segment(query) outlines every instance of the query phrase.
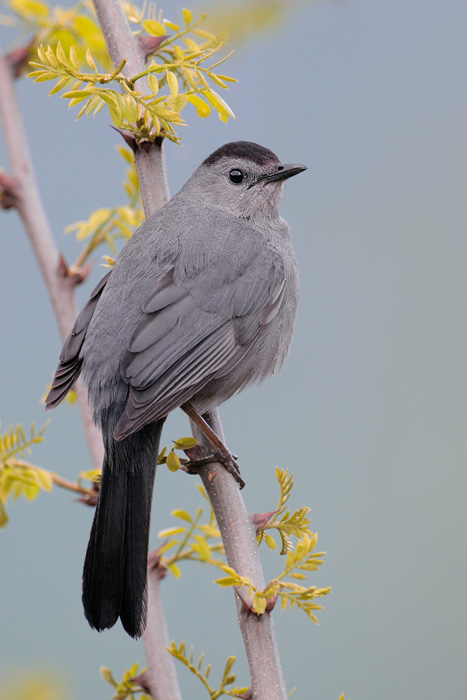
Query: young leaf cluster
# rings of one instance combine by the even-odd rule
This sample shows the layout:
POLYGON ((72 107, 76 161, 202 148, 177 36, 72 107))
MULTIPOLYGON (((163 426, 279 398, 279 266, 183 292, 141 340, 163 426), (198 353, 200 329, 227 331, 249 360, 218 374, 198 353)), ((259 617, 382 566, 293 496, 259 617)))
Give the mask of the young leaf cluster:
POLYGON ((179 522, 176 526, 159 531, 158 536, 167 540, 161 547, 159 551, 161 556, 160 565, 169 570, 178 578, 181 574, 178 563, 188 560, 219 566, 224 565, 224 559, 215 558, 225 553, 218 528, 215 519, 214 513, 203 488, 198 485, 199 492, 209 502, 210 512, 208 521, 204 523, 199 523, 203 514, 203 509, 199 507, 194 517, 184 510, 178 508, 171 513, 179 522))
POLYGON ((15 501, 19 496, 23 496, 29 500, 35 499, 41 490, 50 491, 52 487, 52 478, 50 472, 25 462, 24 457, 31 452, 32 445, 42 442, 46 424, 37 434, 33 424, 28 439, 21 424, 0 435, 0 527, 5 526, 9 520, 4 506, 11 496, 15 501))
MULTIPOLYGON (((194 517, 184 510, 178 509, 171 513, 181 522, 174 527, 162 530, 157 535, 162 538, 169 538, 159 550, 161 556, 160 563, 177 577, 181 575, 179 563, 186 560, 209 564, 223 571, 227 575, 215 581, 222 587, 236 587, 240 591, 242 598, 246 598, 254 613, 260 615, 273 607, 280 597, 282 609, 295 606, 303 611, 317 624, 315 611, 322 608, 314 600, 330 592, 330 588, 320 588, 301 585, 298 581, 305 581, 307 572, 316 571, 323 562, 324 552, 314 552, 318 537, 307 528, 309 520, 297 526, 296 521, 301 522, 299 517, 290 516, 285 507, 293 485, 293 473, 289 476, 287 470, 277 470, 276 473, 281 489, 277 518, 282 511, 283 515, 278 521, 277 529, 280 533, 280 523, 284 520, 290 542, 284 571, 266 585, 263 590, 258 589, 247 577, 241 576, 233 569, 225 564, 224 550, 213 512, 211 507, 208 524, 199 524, 204 510, 199 508, 194 517), (292 535, 299 539, 294 550, 291 539, 292 535)), ((203 488, 198 486, 200 493, 208 500, 203 488)), ((183 437, 175 446, 185 440, 183 437)), ((309 509, 299 509, 299 513, 309 509)))
POLYGON ((178 648, 173 640, 171 646, 168 650, 171 655, 183 664, 202 682, 208 693, 211 700, 216 700, 222 696, 238 697, 243 697, 249 688, 245 687, 228 687, 235 683, 236 677, 231 671, 237 657, 233 656, 228 658, 225 665, 221 682, 218 688, 214 688, 210 683, 209 679, 211 670, 210 663, 203 671, 204 653, 201 654, 196 665, 194 659, 194 650, 192 645, 188 655, 183 641, 178 648))
POLYGON ((258 589, 247 577, 240 576, 235 570, 228 566, 219 567, 228 575, 216 581, 222 587, 233 586, 243 591, 251 603, 253 612, 260 615, 274 606, 279 597, 281 601, 281 608, 296 606, 304 611, 314 622, 319 623, 313 612, 323 608, 313 600, 330 592, 330 588, 305 587, 287 579, 305 580, 306 576, 303 572, 316 571, 323 562, 321 558, 325 553, 314 553, 318 535, 314 534, 311 538, 306 534, 299 540, 295 551, 290 551, 287 556, 286 568, 280 575, 267 584, 263 590, 258 589))
POLYGON ((307 507, 303 507, 295 511, 291 514, 286 505, 293 487, 293 472, 289 477, 288 469, 284 470, 276 468, 276 475, 280 488, 280 496, 278 505, 276 510, 272 517, 258 532, 258 543, 265 541, 268 546, 275 551, 276 543, 273 537, 266 532, 269 529, 276 529, 281 539, 281 555, 285 554, 293 549, 292 536, 299 538, 305 535, 310 536, 312 533, 308 527, 310 520, 307 516, 310 509, 307 507))
POLYGON ((130 78, 125 77, 122 72, 125 62, 112 72, 99 72, 92 51, 88 47, 84 59, 88 67, 83 70, 82 63, 75 46, 71 46, 67 52, 59 40, 55 47, 41 44, 37 50, 39 61, 30 62, 34 69, 29 75, 37 82, 56 81, 50 94, 62 92, 62 97, 69 101, 69 107, 81 104, 77 119, 84 115, 94 115, 104 108, 108 107, 114 126, 130 133, 139 142, 163 136, 179 144, 180 140, 175 128, 186 124, 180 114, 188 103, 192 104, 201 118, 207 117, 213 108, 223 122, 234 116, 230 108, 212 86, 228 89, 228 82, 237 82, 233 78, 217 73, 216 69, 228 56, 212 63, 210 59, 226 44, 226 36, 222 34, 215 35, 200 28, 206 16, 194 23, 190 10, 184 10, 184 27, 163 19, 160 13, 157 19, 143 19, 143 15, 135 10, 132 15, 132 21, 139 24, 139 32, 144 30, 151 36, 160 38, 161 42, 155 50, 151 63, 144 71, 130 78), (143 94, 137 82, 143 78, 148 78, 150 94, 143 94), (166 33, 170 30, 175 33, 170 36, 166 33))
MULTIPOLYGON (((129 166, 126 171, 126 176, 123 186, 128 199, 128 203, 111 208, 101 208, 93 212, 87 220, 77 222, 66 227, 65 233, 75 233, 79 241, 85 240, 86 244, 73 266, 78 268, 82 266, 99 246, 106 243, 110 248, 113 255, 117 254, 116 241, 120 239, 128 240, 136 229, 143 223, 145 218, 142 203, 138 179, 133 154, 128 148, 120 146, 116 148, 121 157, 129 166)), ((113 263, 113 259, 105 255, 109 267, 113 263)))
POLYGON ((84 61, 88 47, 104 70, 110 71, 113 67, 108 53, 105 40, 95 14, 92 2, 88 0, 78 3, 73 7, 63 7, 59 5, 54 5, 38 0, 4 0, 3 4, 11 14, 0 16, 0 23, 17 28, 28 38, 33 35, 32 45, 36 48, 42 44, 49 45, 55 50, 59 41, 66 52, 74 45, 79 60, 84 61))
MULTIPOLYGON (((158 463, 162 464, 166 464, 170 471, 177 472, 182 466, 182 461, 176 453, 176 450, 182 451, 189 450, 197 445, 197 440, 192 437, 184 437, 175 441, 171 449, 167 454, 167 449, 165 446, 159 455, 158 459, 158 463)), ((185 462, 188 460, 182 460, 185 462)))
POLYGON ((109 669, 105 667, 101 667, 100 671, 102 676, 115 690, 111 700, 151 700, 151 696, 146 693, 146 689, 139 684, 138 679, 138 668, 139 664, 135 663, 131 668, 125 671, 121 681, 117 682, 109 669))

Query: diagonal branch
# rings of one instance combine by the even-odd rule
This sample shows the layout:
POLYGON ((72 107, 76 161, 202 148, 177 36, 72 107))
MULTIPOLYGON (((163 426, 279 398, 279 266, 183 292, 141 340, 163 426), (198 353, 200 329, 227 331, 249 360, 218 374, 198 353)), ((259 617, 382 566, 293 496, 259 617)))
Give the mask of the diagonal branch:
MULTIPOLYGON (((265 584, 256 541, 256 528, 252 518, 247 511, 234 479, 221 465, 215 464, 201 469, 201 477, 212 503, 222 536, 229 565, 242 575, 248 576, 258 587, 263 588, 265 584)), ((287 696, 272 618, 268 612, 260 616, 252 615, 237 596, 237 611, 248 658, 252 682, 253 700, 286 700, 287 696)), ((119 65, 123 60, 127 61, 123 72, 129 77, 144 72, 145 58, 143 46, 132 34, 119 0, 94 0, 94 4, 114 65, 119 65)), ((146 216, 150 215, 168 200, 168 187, 161 139, 154 143, 147 143, 140 147, 134 146, 135 158, 146 216)), ((207 416, 212 428, 224 442, 222 427, 218 411, 214 410, 207 416)), ((209 448, 209 444, 196 426, 192 426, 195 437, 209 448)), ((153 635, 153 629, 145 632, 144 641, 159 642, 153 635)), ((140 89, 144 92, 150 92, 144 77, 140 79, 140 89)), ((151 692, 157 692, 157 688, 151 688, 151 692)))
MULTIPOLYGON (((4 127, 5 139, 11 167, 11 185, 14 190, 14 204, 21 218, 40 269, 52 304, 62 340, 67 337, 73 325, 76 315, 76 310, 74 293, 76 285, 86 276, 86 272, 77 275, 70 273, 54 241, 39 192, 28 144, 14 85, 14 74, 4 57, 0 55, 0 112, 4 127)), ((78 399, 85 432, 94 467, 100 468, 103 456, 102 440, 99 432, 93 423, 87 400, 87 391, 80 380, 77 384, 78 399)))
MULTIPOLYGON (((181 693, 178 683, 173 659, 166 649, 170 644, 161 598, 160 581, 156 567, 148 566, 148 617, 143 639, 148 666, 144 680, 154 700, 181 700, 181 693)), ((126 62, 122 72, 129 78, 144 70, 146 59, 144 47, 133 35, 119 0, 93 0, 96 12, 113 64, 118 67, 125 59, 126 62)), ((147 217, 163 206, 169 200, 169 193, 162 139, 158 139, 156 143, 147 143, 139 146, 132 140, 130 144, 133 148, 145 213, 147 217)), ((139 82, 140 89, 146 93, 150 92, 146 77, 139 82)))

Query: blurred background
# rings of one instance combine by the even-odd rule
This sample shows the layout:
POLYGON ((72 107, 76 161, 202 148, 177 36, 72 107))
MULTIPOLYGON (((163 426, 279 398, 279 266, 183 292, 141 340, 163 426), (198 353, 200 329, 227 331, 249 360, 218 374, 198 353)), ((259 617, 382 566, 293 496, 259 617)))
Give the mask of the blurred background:
MULTIPOLYGON (((261 26, 251 26, 251 15, 231 21, 233 55, 221 71, 240 79, 226 97, 238 120, 223 125, 214 115, 203 122, 191 112, 182 147, 168 142, 166 150, 171 191, 176 192, 206 155, 226 141, 246 138, 273 149, 285 162, 304 162, 310 169, 286 185, 281 212, 291 227, 301 273, 301 301, 292 352, 282 372, 262 387, 245 392, 222 409, 225 433, 246 478, 245 500, 250 512, 273 510, 279 496, 273 467, 288 467, 296 475, 291 507, 311 506, 311 528, 319 533, 318 549, 327 551, 325 565, 309 582, 332 587, 316 626, 298 611, 274 612, 287 685, 297 699, 336 700, 342 692, 353 700, 450 700, 465 695, 467 623, 464 583, 466 578, 467 320, 466 232, 467 124, 466 60, 467 4, 455 0, 331 0, 312 3, 247 3, 264 16, 261 26)), ((117 677, 136 660, 144 666, 143 646, 129 639, 119 626, 99 636, 88 627, 81 609, 81 570, 93 512, 56 488, 31 503, 21 500, 9 507, 10 523, 0 534, 1 592, 0 685, 18 682, 35 669, 58 680, 45 700, 110 699, 113 690, 99 677, 99 666, 109 666, 117 677)), ((62 229, 97 208, 121 203, 124 171, 106 113, 76 123, 64 100, 47 96, 51 86, 21 80, 18 89, 44 203, 58 243, 70 262, 81 246, 62 229)), ((1 305, 0 415, 3 427, 16 422, 41 426, 46 419, 40 400, 55 368, 61 344, 45 289, 15 211, 1 213, 1 305)), ((248 684, 248 672, 231 592, 213 586, 215 571, 187 563, 179 580, 167 577, 163 587, 170 637, 194 645, 220 675, 226 657, 235 654, 238 684, 248 684)), ((77 408, 64 405, 52 414, 44 443, 33 450, 32 461, 71 480, 90 466, 77 408)), ((172 524, 171 509, 201 506, 195 479, 160 468, 156 481, 151 544, 157 546, 157 531, 172 524)), ((206 690, 181 666, 178 673, 185 698, 203 700, 206 690)), ((167 423, 162 444, 189 433, 185 416, 176 412, 167 423)), ((101 274, 101 250, 95 255, 92 279, 79 289, 80 306, 101 274)), ((167 18, 180 22, 182 2, 159 4, 167 18)), ((264 549, 266 575, 272 577, 283 563, 264 549)), ((240 2, 215 3, 216 12, 239 10, 240 2)), ((2 28, 4 50, 15 33, 2 28)), ((16 696, 3 685, 2 700, 16 696)), ((4 148, 0 163, 9 170, 4 148)))

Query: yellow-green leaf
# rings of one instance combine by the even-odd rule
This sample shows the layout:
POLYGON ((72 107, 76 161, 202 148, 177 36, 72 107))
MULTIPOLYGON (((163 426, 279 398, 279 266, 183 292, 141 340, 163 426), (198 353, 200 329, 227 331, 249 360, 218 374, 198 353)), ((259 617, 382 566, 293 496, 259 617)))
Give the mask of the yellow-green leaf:
POLYGON ((96 65, 91 52, 89 48, 88 48, 86 52, 86 61, 88 65, 92 68, 97 71, 96 65))
POLYGON ((154 20, 148 19, 143 22, 143 26, 146 31, 151 35, 156 36, 164 36, 166 33, 166 29, 164 25, 154 20))
POLYGON ((222 587, 226 587, 230 586, 237 585, 238 581, 236 578, 232 577, 226 577, 219 579, 215 580, 215 584, 216 583, 222 587))
POLYGON ((186 26, 188 27, 191 23, 193 19, 192 13, 189 9, 183 8, 183 15, 186 26))
POLYGON ((50 92, 49 94, 50 96, 59 92, 69 83, 69 78, 65 77, 64 77, 62 78, 61 78, 50 92))
POLYGON ((36 0, 10 0, 9 5, 12 10, 25 17, 31 16, 42 17, 47 17, 49 14, 49 7, 45 4, 36 0))
POLYGON ((201 536, 197 535, 195 538, 196 542, 192 546, 193 550, 198 552, 202 558, 206 561, 211 561, 211 554, 210 549, 205 540, 201 536))
POLYGON ((192 89, 196 91, 198 90, 198 86, 196 84, 192 71, 186 68, 182 67, 182 71, 184 76, 185 81, 189 84, 192 89))
POLYGON ((71 45, 69 53, 70 55, 70 60, 74 68, 78 71, 80 71, 80 65, 76 51, 75 47, 71 45))
POLYGON ((124 98, 125 107, 124 112, 125 118, 128 122, 133 123, 137 121, 137 109, 135 100, 129 95, 125 95, 124 98))
POLYGON ((50 45, 47 48, 46 54, 49 64, 54 67, 58 67, 58 63, 52 48, 50 45))
POLYGON ((179 94, 175 97, 169 96, 166 99, 166 104, 169 108, 175 112, 179 113, 183 110, 186 105, 188 101, 188 95, 184 94, 179 94))
POLYGON ((62 46, 60 40, 57 45, 56 52, 56 56, 59 62, 60 63, 66 66, 68 66, 68 64, 65 53, 62 46))
POLYGON ((232 77, 220 74, 217 74, 217 77, 227 82, 232 82, 237 83, 240 82, 236 79, 232 77))
POLYGON ((222 121, 227 122, 229 116, 235 119, 235 116, 230 108, 227 104, 214 90, 210 89, 211 90, 202 90, 202 93, 215 108, 217 110, 219 117, 222 121))
POLYGON ((163 21, 166 26, 175 31, 178 31, 180 28, 180 26, 172 22, 165 19, 163 21))
POLYGON ((38 484, 42 489, 47 491, 51 491, 53 483, 51 474, 46 470, 39 468, 36 471, 36 479, 38 484))
POLYGON ((196 439, 192 437, 184 437, 177 440, 174 444, 174 449, 183 450, 185 450, 193 447, 198 444, 196 439))
POLYGON ((174 536, 174 535, 183 533, 187 530, 183 527, 174 527, 170 528, 166 528, 162 530, 159 531, 157 535, 160 538, 164 538, 174 536))
POLYGON ((225 89, 228 89, 228 87, 225 83, 225 82, 220 79, 215 73, 209 72, 208 71, 208 75, 211 80, 216 84, 221 87, 225 89))
POLYGON ((42 44, 37 48, 37 52, 40 60, 43 64, 47 64, 48 63, 47 56, 46 52, 42 44))
POLYGON ((61 98, 70 99, 74 99, 79 98, 83 99, 90 96, 95 92, 94 88, 87 88, 89 89, 76 90, 72 90, 62 94, 61 98))
POLYGON ((201 118, 205 118, 209 116, 211 109, 210 105, 205 102, 199 95, 195 94, 189 94, 188 97, 188 101, 194 105, 198 114, 201 118))
POLYGON ((194 34, 195 34, 211 41, 216 42, 217 42, 217 39, 215 35, 205 30, 195 29, 197 30, 192 30, 194 34))
POLYGON ((159 88, 159 84, 157 79, 155 75, 151 73, 148 77, 148 82, 154 96, 158 94, 159 88))
POLYGON ((167 80, 172 96, 175 97, 177 96, 179 91, 178 80, 175 74, 167 69, 167 80))
POLYGON ((91 469, 93 470, 89 470, 80 472, 80 476, 82 479, 89 480, 95 482, 100 482, 102 477, 102 470, 100 469, 91 469))
POLYGON ((179 470, 181 466, 180 460, 178 456, 175 452, 171 451, 167 456, 166 463, 170 471, 175 472, 179 470))
POLYGON ((105 680, 109 683, 115 687, 117 687, 117 684, 113 676, 111 671, 107 668, 102 666, 100 669, 101 674, 104 680, 105 680))
POLYGON ((253 611, 260 615, 264 613, 266 609, 267 602, 266 598, 259 594, 255 594, 253 600, 253 611))
POLYGON ((169 568, 172 572, 176 578, 180 578, 181 574, 181 572, 179 568, 176 563, 171 563, 170 565, 169 563, 169 568))
POLYGON ((0 501, 0 528, 5 527, 7 524, 9 519, 4 507, 2 503, 0 501))
MULTIPOLYGON (((190 515, 187 511, 180 509, 176 509, 171 512, 172 517, 173 516, 183 520, 191 524, 192 520, 192 519, 190 515)), ((173 454, 175 453, 171 453, 169 454, 173 454)))
POLYGON ((40 76, 36 77, 34 82, 43 82, 51 80, 58 78, 57 77, 56 73, 45 72, 42 76, 40 76))

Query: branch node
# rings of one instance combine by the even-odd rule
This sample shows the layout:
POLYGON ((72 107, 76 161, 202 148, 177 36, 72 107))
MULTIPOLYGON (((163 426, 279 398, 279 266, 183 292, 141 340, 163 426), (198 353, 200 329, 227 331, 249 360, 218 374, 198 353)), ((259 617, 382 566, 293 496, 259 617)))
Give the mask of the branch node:
POLYGON ((136 676, 130 679, 131 680, 143 689, 146 693, 150 694, 151 690, 150 685, 148 679, 148 674, 147 670, 136 676))
POLYGON ((17 79, 21 76, 23 69, 27 67, 31 57, 31 49, 33 48, 35 41, 34 37, 30 42, 20 47, 10 50, 4 57, 5 61, 12 74, 13 78, 17 79))
POLYGON ((58 267, 57 272, 60 277, 66 278, 68 275, 68 265, 62 252, 60 252, 59 255, 58 267))
POLYGON ((162 42, 166 40, 167 36, 163 35, 164 36, 143 36, 137 37, 141 48, 144 53, 144 57, 145 63, 151 55, 154 54, 162 42))
POLYGON ((67 276, 75 287, 85 281, 89 275, 92 269, 90 263, 84 267, 77 267, 73 265, 70 266, 67 271, 67 276))
POLYGON ((0 207, 5 210, 17 207, 20 197, 20 183, 13 177, 4 172, 0 172, 0 207))
POLYGON ((151 572, 155 574, 160 581, 166 576, 167 570, 166 566, 162 565, 160 552, 165 543, 162 543, 160 547, 159 547, 148 555, 148 573, 151 572))
POLYGON ((135 154, 138 149, 138 143, 136 139, 132 133, 128 131, 119 128, 112 125, 109 126, 113 129, 119 133, 127 144, 132 150, 135 154))
POLYGON ((95 507, 97 504, 99 490, 94 483, 93 490, 85 494, 81 497, 75 500, 77 502, 82 503, 88 506, 95 507))
POLYGON ((270 520, 279 510, 275 510, 270 512, 264 513, 255 513, 251 514, 251 519, 256 528, 256 534, 258 534, 258 531, 264 528, 270 520))

